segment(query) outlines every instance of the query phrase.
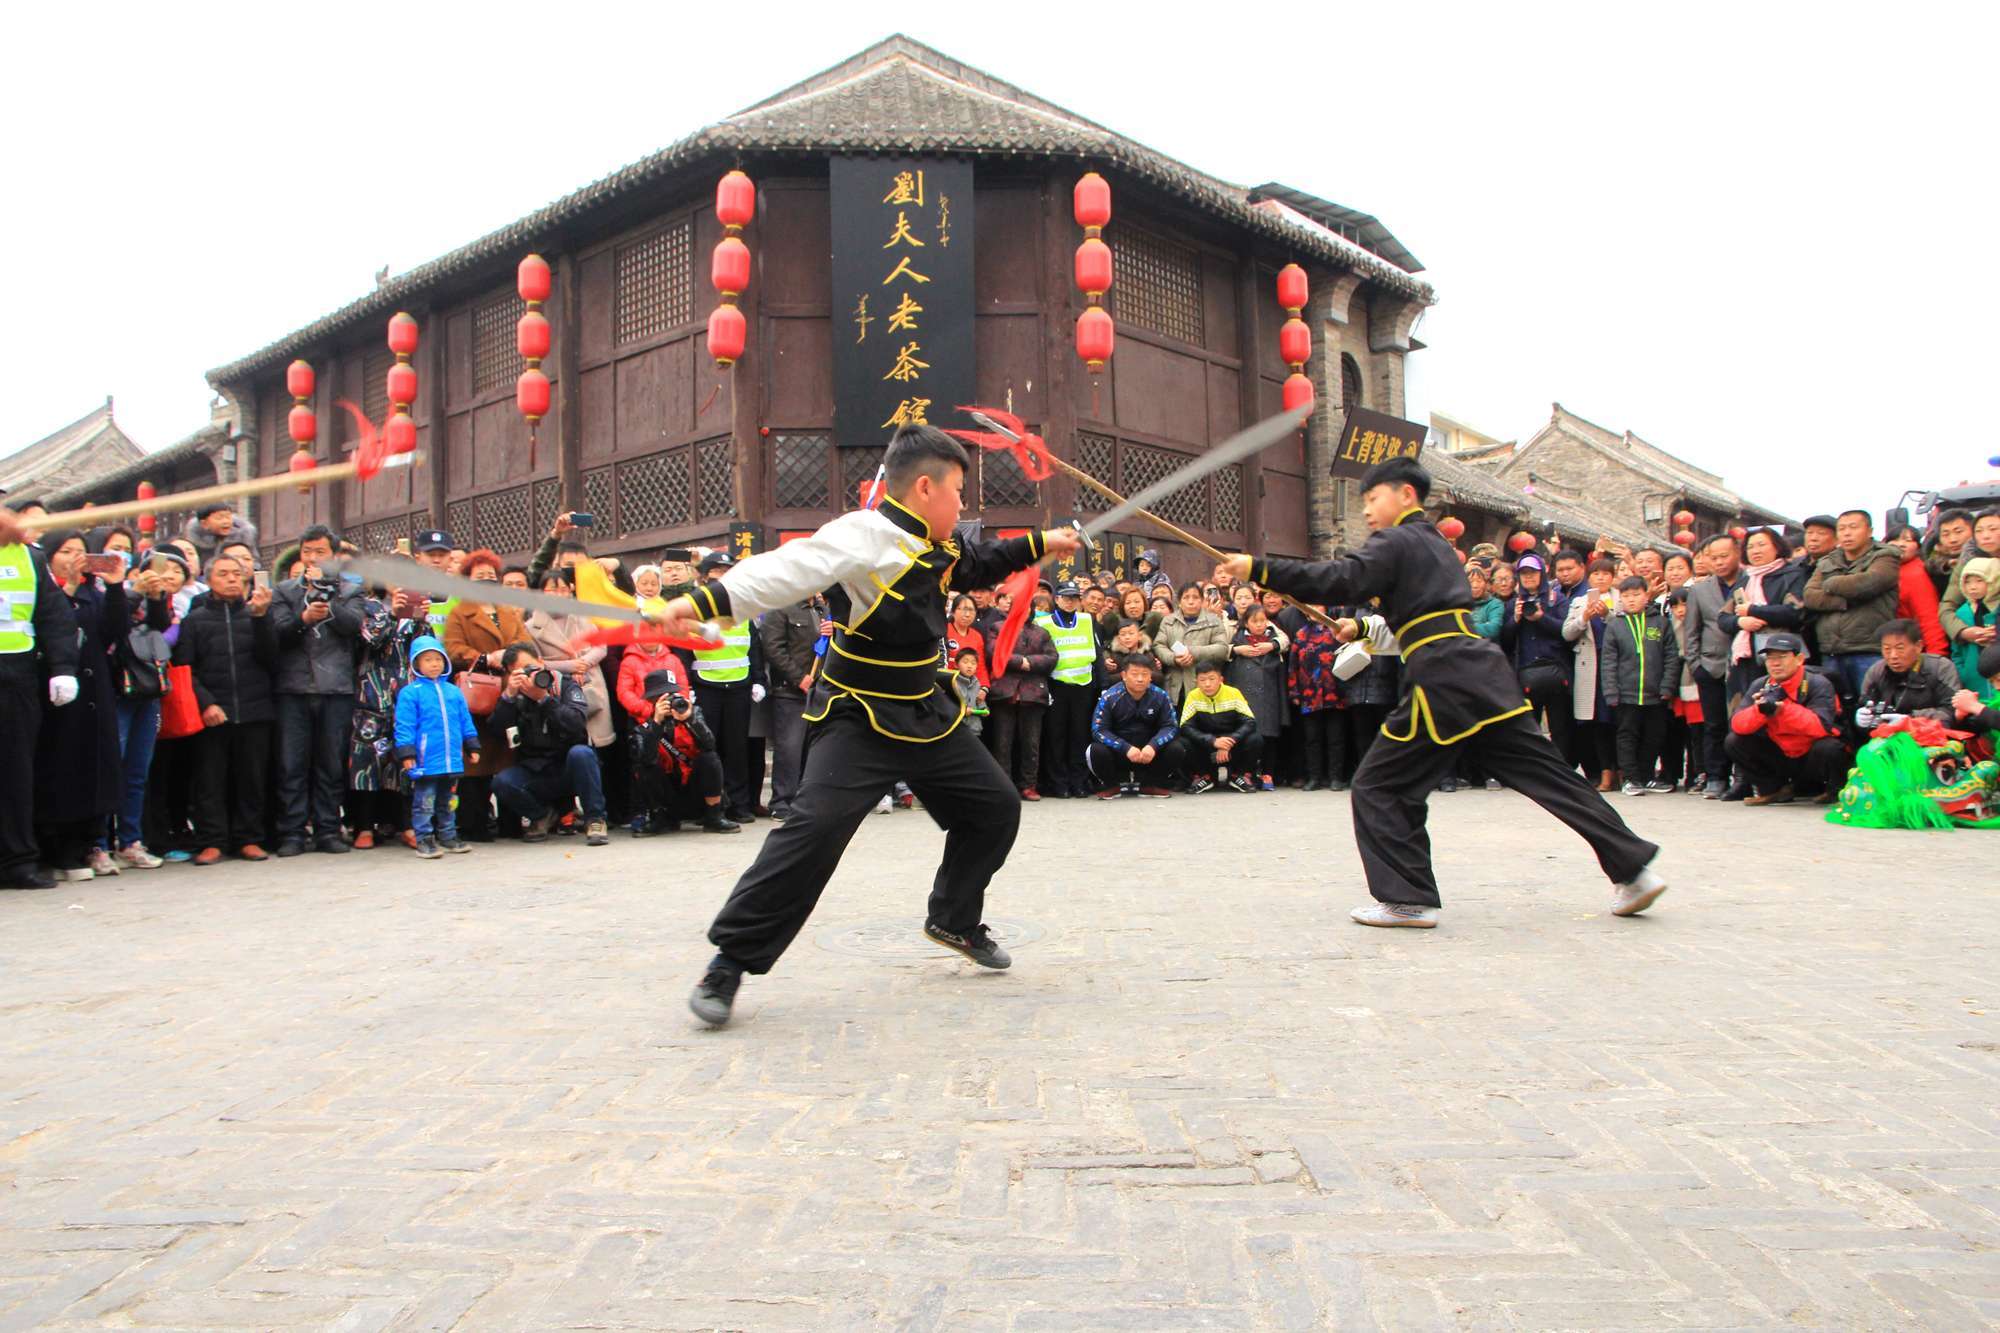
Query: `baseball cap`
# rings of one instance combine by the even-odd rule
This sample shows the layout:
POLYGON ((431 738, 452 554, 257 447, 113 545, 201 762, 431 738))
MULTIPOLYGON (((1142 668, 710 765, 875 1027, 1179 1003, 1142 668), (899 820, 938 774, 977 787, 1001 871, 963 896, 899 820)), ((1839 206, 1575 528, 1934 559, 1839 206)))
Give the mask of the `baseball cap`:
POLYGON ((724 551, 713 551, 701 559, 697 567, 698 572, 706 573, 718 569, 730 568, 735 563, 730 555, 724 551))
POLYGON ((1065 580, 1054 587, 1053 592, 1056 597, 1075 597, 1080 596, 1078 585, 1073 580, 1065 580))
POLYGON ((413 550, 420 552, 454 549, 455 544, 449 534, 442 530, 425 530, 417 533, 413 541, 413 550))
POLYGON ((1805 653, 1805 644, 1798 635, 1781 631, 1769 635, 1760 649, 1760 653, 1781 652, 1800 654, 1805 653))

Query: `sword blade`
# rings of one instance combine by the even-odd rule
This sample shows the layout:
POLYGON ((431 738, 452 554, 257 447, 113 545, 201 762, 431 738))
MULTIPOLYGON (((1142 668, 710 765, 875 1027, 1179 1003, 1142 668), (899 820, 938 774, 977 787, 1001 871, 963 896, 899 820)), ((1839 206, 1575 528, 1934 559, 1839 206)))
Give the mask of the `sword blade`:
POLYGON ((546 611, 556 615, 581 615, 590 618, 643 624, 648 622, 637 609, 589 602, 570 597, 507 587, 497 582, 479 581, 463 578, 409 560, 381 555, 359 555, 340 562, 328 562, 369 582, 420 592, 434 598, 458 598, 475 602, 513 606, 518 609, 546 611))
POLYGON ((1311 405, 1307 404, 1256 423, 1191 460, 1188 464, 1127 498, 1123 503, 1092 519, 1083 529, 1084 534, 1093 535, 1115 526, 1156 501, 1211 473, 1271 446, 1299 427, 1310 413, 1311 405))

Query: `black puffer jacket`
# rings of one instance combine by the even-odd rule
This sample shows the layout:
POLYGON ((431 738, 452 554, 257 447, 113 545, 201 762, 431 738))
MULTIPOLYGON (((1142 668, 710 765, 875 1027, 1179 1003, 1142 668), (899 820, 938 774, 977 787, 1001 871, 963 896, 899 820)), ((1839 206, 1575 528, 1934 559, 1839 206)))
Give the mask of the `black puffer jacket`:
POLYGON ((211 594, 194 605, 182 620, 173 663, 191 667, 197 702, 202 709, 219 704, 230 723, 268 722, 275 719, 274 679, 278 656, 274 628, 270 615, 252 615, 246 600, 224 601, 211 594))

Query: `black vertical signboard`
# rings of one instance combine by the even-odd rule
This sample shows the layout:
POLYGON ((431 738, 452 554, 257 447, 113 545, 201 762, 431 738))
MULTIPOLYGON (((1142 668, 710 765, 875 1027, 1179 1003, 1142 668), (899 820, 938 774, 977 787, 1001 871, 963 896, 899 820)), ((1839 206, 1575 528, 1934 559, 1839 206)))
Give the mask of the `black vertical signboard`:
POLYGON ((898 425, 915 422, 955 425, 954 407, 974 401, 973 168, 968 160, 835 157, 831 161, 832 316, 835 386, 835 435, 839 447, 881 446, 898 425))

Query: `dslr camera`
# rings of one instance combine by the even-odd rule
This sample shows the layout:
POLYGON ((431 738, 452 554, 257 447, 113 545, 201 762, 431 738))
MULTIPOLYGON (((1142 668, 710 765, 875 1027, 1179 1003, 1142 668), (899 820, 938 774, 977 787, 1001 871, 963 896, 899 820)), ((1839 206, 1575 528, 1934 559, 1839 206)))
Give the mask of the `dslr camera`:
POLYGON ((305 604, 330 603, 336 590, 336 585, 333 579, 322 577, 318 578, 302 578, 301 583, 305 604))
POLYGON ((545 666, 533 672, 530 677, 533 684, 539 689, 546 692, 553 692, 556 682, 556 673, 551 669, 545 666))

